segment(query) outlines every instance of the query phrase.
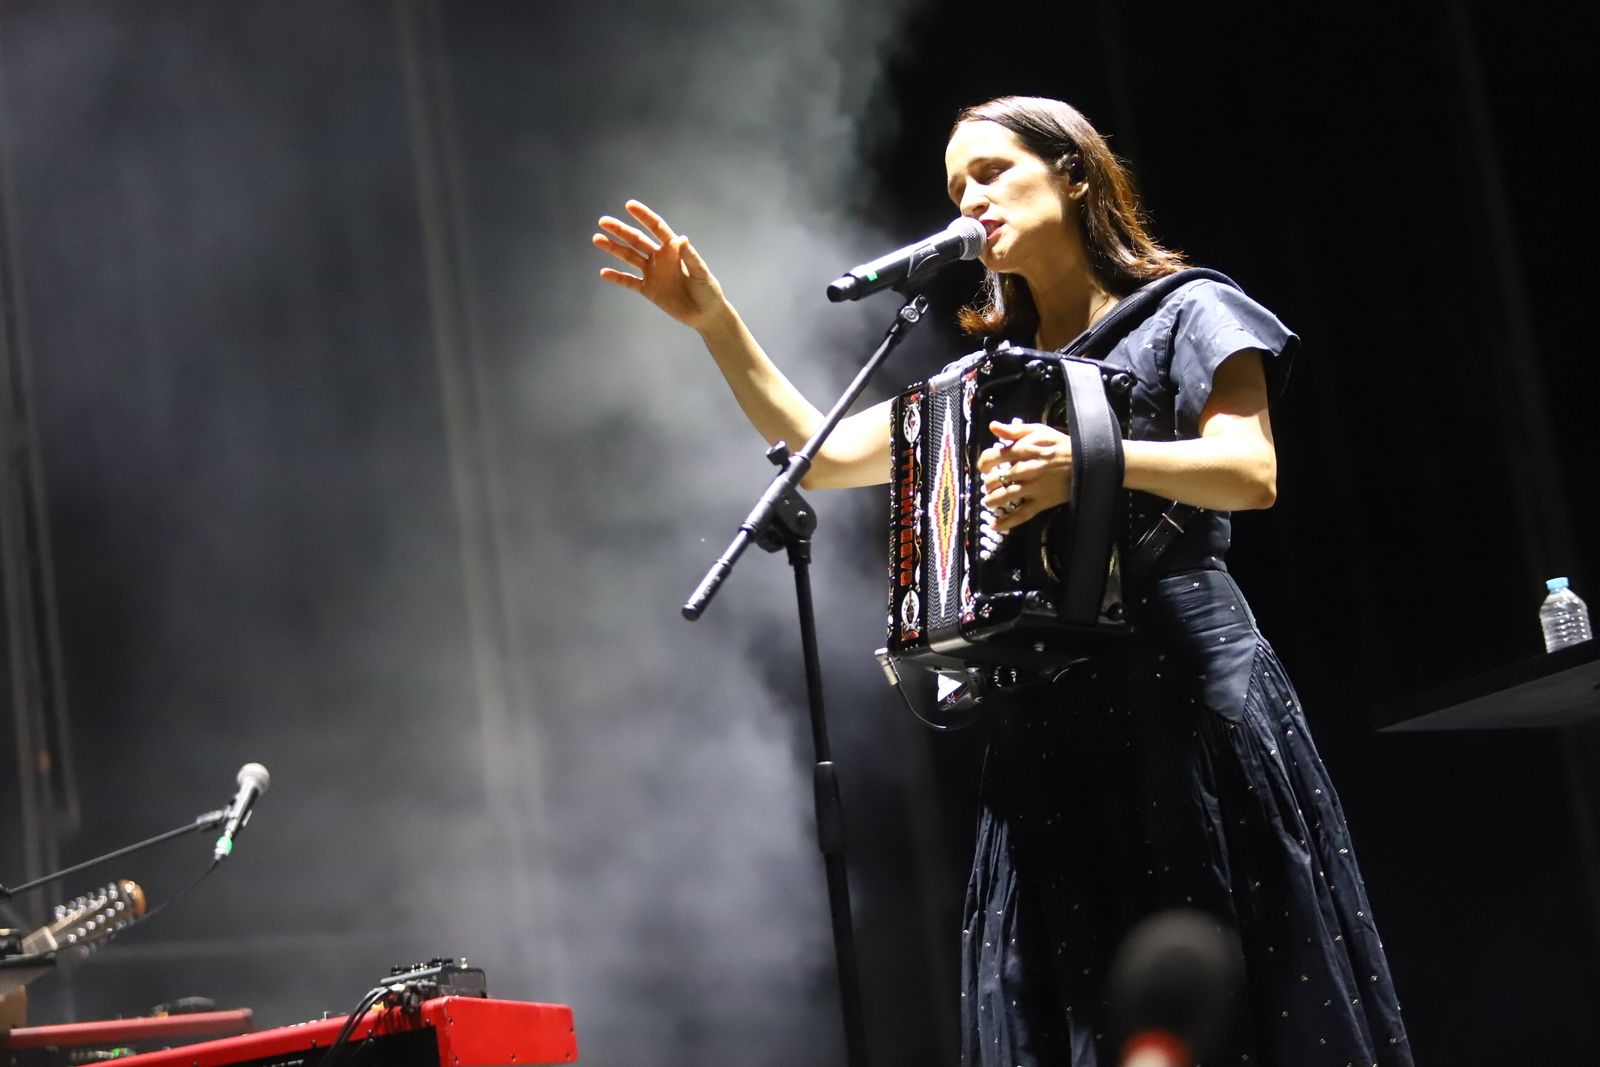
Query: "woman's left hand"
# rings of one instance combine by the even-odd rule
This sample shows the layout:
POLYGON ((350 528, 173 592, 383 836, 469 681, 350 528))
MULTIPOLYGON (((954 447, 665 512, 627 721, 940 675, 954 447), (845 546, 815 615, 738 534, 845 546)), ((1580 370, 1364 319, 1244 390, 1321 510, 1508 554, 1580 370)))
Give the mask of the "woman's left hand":
POLYGON ((994 529, 1003 532, 1020 525, 1045 510, 1067 502, 1070 497, 1072 454, 1070 438, 1063 432, 1044 424, 990 422, 990 428, 999 442, 979 454, 978 465, 984 491, 983 504, 995 513, 994 529))

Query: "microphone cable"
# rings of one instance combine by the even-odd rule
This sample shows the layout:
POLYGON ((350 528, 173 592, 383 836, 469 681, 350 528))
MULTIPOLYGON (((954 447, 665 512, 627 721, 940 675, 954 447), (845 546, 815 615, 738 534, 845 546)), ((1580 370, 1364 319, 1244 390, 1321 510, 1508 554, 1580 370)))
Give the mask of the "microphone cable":
POLYGON ((193 890, 215 871, 221 862, 214 859, 196 878, 174 894, 170 896, 154 907, 148 910, 141 916, 137 917, 110 934, 106 939, 108 941, 122 935, 129 930, 141 925, 149 920, 176 901, 184 897, 193 890))

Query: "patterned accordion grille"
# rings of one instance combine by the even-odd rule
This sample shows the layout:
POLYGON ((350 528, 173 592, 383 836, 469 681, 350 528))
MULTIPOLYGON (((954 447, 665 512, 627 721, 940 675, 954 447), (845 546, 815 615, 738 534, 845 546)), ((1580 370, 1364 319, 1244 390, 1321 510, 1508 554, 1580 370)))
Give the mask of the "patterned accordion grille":
POLYGON ((958 631, 962 569, 962 540, 965 474, 963 459, 965 437, 960 408, 962 393, 960 379, 952 374, 929 391, 929 417, 924 446, 929 468, 926 481, 927 489, 928 557, 924 582, 928 637, 932 639, 958 631))

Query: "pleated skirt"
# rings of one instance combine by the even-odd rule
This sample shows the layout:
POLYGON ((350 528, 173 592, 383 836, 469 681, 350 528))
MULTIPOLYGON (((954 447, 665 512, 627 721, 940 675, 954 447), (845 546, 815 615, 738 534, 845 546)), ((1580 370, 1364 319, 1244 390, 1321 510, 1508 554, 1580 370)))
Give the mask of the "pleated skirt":
POLYGON ((1163 582, 1166 615, 1146 630, 1159 638, 1077 666, 1053 684, 1023 690, 995 710, 984 770, 979 824, 962 931, 962 1062, 976 1065, 1106 1067, 1118 1063, 1117 1035, 1108 1014, 1106 979, 1116 948, 1139 921, 1168 908, 1198 909, 1236 936, 1243 979, 1226 1036, 1204 1052, 1204 1064, 1410 1067, 1411 1056, 1391 978, 1338 797, 1314 746, 1295 690, 1226 573, 1198 573, 1163 582))

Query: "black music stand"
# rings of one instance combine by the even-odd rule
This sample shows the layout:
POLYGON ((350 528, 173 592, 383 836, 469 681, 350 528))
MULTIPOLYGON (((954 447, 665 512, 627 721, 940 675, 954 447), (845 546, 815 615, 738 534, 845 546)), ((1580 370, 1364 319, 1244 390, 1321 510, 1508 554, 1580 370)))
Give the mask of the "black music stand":
POLYGON ((1522 660, 1432 691, 1419 698, 1378 709, 1377 726, 1381 732, 1401 732, 1480 729, 1571 727, 1600 721, 1600 641, 1592 640, 1547 654, 1522 660))
POLYGON ((1600 936, 1600 820, 1596 819, 1600 804, 1589 770, 1600 758, 1600 641, 1591 640, 1549 654, 1521 660, 1435 690, 1419 698, 1380 708, 1374 717, 1382 733, 1544 728, 1558 730, 1566 771, 1566 794, 1590 890, 1592 919, 1600 936))

